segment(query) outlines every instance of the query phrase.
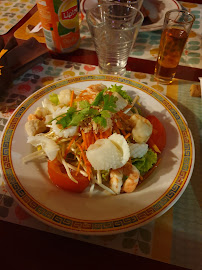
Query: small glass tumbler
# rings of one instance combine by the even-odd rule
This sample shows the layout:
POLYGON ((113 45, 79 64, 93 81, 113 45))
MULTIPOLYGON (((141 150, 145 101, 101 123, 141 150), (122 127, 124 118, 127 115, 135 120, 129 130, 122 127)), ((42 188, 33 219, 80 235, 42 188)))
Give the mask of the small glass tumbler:
POLYGON ((168 84, 172 83, 173 79, 175 76, 178 65, 184 48, 190 32, 192 26, 195 19, 194 15, 193 15, 187 11, 183 10, 169 10, 165 15, 163 31, 161 37, 159 51, 155 68, 154 75, 155 80, 162 84, 168 84))
POLYGON ((87 11, 86 16, 87 21, 91 35, 92 36, 98 58, 99 67, 100 73, 109 74, 119 75, 123 75, 126 69, 126 66, 129 55, 135 41, 141 25, 144 19, 142 13, 128 4, 123 4, 111 2, 107 3, 103 3, 87 11))

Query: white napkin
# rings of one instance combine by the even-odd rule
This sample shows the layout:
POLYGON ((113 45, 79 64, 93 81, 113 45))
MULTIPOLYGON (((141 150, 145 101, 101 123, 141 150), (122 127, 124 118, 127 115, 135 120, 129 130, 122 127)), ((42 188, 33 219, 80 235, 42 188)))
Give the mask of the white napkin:
POLYGON ((40 21, 30 32, 31 33, 36 33, 42 29, 42 26, 40 21))

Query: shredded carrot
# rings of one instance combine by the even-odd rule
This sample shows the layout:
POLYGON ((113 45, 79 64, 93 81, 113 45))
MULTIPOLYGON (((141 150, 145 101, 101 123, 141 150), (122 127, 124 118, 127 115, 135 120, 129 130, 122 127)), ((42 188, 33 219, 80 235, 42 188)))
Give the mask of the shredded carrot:
POLYGON ((87 100, 92 99, 92 95, 83 95, 85 96, 78 97, 74 100, 76 101, 87 100))
POLYGON ((70 105, 68 106, 72 107, 74 96, 74 91, 72 89, 70 100, 70 105))
POLYGON ((76 144, 79 149, 80 149, 81 153, 82 156, 85 164, 86 166, 88 162, 87 160, 84 152, 82 147, 80 147, 82 146, 77 143, 76 144))
POLYGON ((103 131, 105 132, 102 132, 102 136, 104 139, 107 138, 107 131, 103 131))
POLYGON ((108 137, 112 135, 112 129, 110 127, 107 132, 108 137))
POLYGON ((125 138, 126 134, 127 135, 124 129, 121 129, 121 132, 125 138))
POLYGON ((76 144, 80 150, 81 152, 82 157, 86 166, 88 177, 89 181, 90 180, 91 168, 91 166, 88 160, 87 159, 85 154, 81 146, 81 144, 80 146, 77 142, 76 144))
POLYGON ((74 142, 76 138, 76 136, 74 136, 70 142, 67 148, 66 147, 65 156, 66 156, 69 151, 71 146, 74 142))
POLYGON ((91 131, 88 133, 88 141, 89 143, 88 148, 92 143, 93 145, 95 141, 93 133, 95 132, 91 131))
POLYGON ((86 149, 85 148, 85 145, 83 141, 81 144, 82 148, 86 149))
POLYGON ((114 123, 114 127, 113 128, 116 132, 116 133, 120 134, 120 131, 116 124, 117 123, 114 123))
POLYGON ((120 122, 122 121, 117 120, 116 124, 119 129, 122 129, 123 127, 122 123, 120 122))
POLYGON ((126 141, 129 137, 130 137, 131 133, 127 133, 129 134, 125 135, 125 137, 124 137, 126 141))
POLYGON ((150 137, 149 141, 151 146, 155 152, 160 153, 161 153, 161 152, 157 146, 150 137))
POLYGON ((86 133, 87 142, 87 146, 88 148, 91 143, 89 131, 88 133, 86 133))
POLYGON ((88 147, 96 141, 95 136, 94 138, 94 133, 92 130, 87 133, 85 133, 86 144, 87 146, 86 151, 88 147))
POLYGON ((120 112, 117 112, 117 115, 124 121, 129 119, 131 117, 129 116, 123 112, 122 111, 118 111, 120 112))
POLYGON ((80 169, 81 163, 81 155, 80 153, 79 160, 79 161, 76 172, 76 175, 78 175, 80 169))
POLYGON ((87 150, 88 146, 87 148, 87 143, 85 134, 83 130, 81 132, 84 144, 85 150, 87 150))
POLYGON ((95 139, 96 142, 98 139, 97 135, 94 133, 93 132, 95 139))
POLYGON ((110 127, 109 129, 107 129, 104 133, 103 131, 103 136, 104 138, 108 138, 112 133, 112 131, 110 127))
POLYGON ((84 90, 82 90, 78 96, 79 97, 83 95, 84 93, 88 92, 86 89, 84 90))
POLYGON ((119 129, 118 128, 117 126, 114 130, 116 131, 116 133, 120 134, 121 133, 119 129))
POLYGON ((89 137, 89 133, 87 133, 85 134, 87 147, 88 148, 90 144, 89 137))
POLYGON ((124 111, 129 108, 132 108, 133 106, 129 104, 124 108, 124 111))

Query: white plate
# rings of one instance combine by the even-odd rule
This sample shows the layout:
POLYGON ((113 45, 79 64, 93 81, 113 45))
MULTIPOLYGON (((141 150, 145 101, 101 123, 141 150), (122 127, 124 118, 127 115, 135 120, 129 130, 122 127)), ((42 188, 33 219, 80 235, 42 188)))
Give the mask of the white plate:
POLYGON ((194 164, 194 146, 191 134, 184 118, 177 108, 167 98, 157 91, 131 79, 116 76, 102 75, 87 75, 70 78, 48 85, 36 92, 25 100, 15 111, 5 127, 2 137, 1 150, 1 163, 3 175, 11 194, 17 201, 22 206, 33 216, 49 225, 65 231, 84 234, 109 234, 121 232, 137 228, 159 216, 166 212, 181 196, 187 185, 191 176, 194 164), (67 192, 60 189, 53 185, 50 181, 47 174, 47 163, 31 162, 25 165, 22 162, 22 158, 33 150, 30 145, 26 143, 27 137, 24 127, 28 115, 41 105, 41 101, 52 92, 58 92, 65 88, 84 89, 91 84, 94 84, 102 82, 108 86, 115 84, 120 85, 132 95, 137 94, 140 96, 140 100, 146 111, 157 116, 164 125, 166 129, 167 137, 167 143, 162 155, 162 159, 160 164, 156 170, 131 194, 123 194, 116 196, 106 196, 96 193, 91 197, 87 194, 76 194, 67 192))
POLYGON ((144 21, 142 27, 140 28, 140 32, 150 31, 154 31, 159 30, 163 28, 164 19, 165 15, 166 12, 172 9, 181 9, 181 7, 179 3, 177 1, 173 0, 159 0, 161 1, 163 5, 165 5, 164 9, 160 11, 159 17, 160 19, 156 22, 151 24, 145 25, 144 26, 144 21))

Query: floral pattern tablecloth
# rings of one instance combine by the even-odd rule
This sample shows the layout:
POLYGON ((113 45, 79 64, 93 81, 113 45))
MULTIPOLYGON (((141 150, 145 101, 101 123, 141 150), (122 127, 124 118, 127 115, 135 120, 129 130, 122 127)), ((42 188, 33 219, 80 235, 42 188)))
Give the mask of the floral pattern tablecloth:
POLYGON ((9 30, 21 20, 33 7, 36 3, 36 1, 34 0, 0 0, 0 35, 6 34, 9 30))
MULTIPOLYGON (((86 236, 63 232, 42 223, 25 212, 12 198, 6 188, 2 175, 0 177, 0 220, 6 221, 61 235, 63 236, 80 240, 133 254, 192 269, 202 269, 201 259, 202 253, 202 184, 201 179, 202 171, 201 167, 202 157, 202 99, 189 96, 189 91, 190 87, 193 82, 177 80, 172 85, 166 86, 159 85, 153 80, 153 76, 148 74, 132 72, 127 71, 125 76, 150 86, 163 93, 174 102, 184 115, 193 134, 196 150, 196 157, 195 168, 190 182, 187 188, 177 203, 168 211, 162 216, 142 227, 128 232, 113 235, 103 236, 86 236)), ((0 96, 0 133, 2 133, 4 126, 15 108, 28 96, 40 88, 50 83, 61 79, 78 75, 98 73, 98 67, 94 66, 51 59, 47 59, 41 64, 35 66, 14 82, 12 87, 3 95, 0 96)))
MULTIPOLYGON (((202 5, 198 4, 184 2, 180 2, 181 5, 195 16, 195 20, 193 24, 191 33, 190 34, 184 50, 180 61, 180 65, 202 68, 202 5)), ((143 32, 139 32, 136 41, 132 50, 130 56, 131 57, 150 60, 156 61, 157 57, 160 40, 162 30, 157 31, 143 32)), ((84 18, 81 24, 81 35, 82 41, 80 47, 84 49, 94 50, 94 46, 84 15, 84 18)))
MULTIPOLYGON (((187 42, 180 61, 180 65, 188 66, 192 67, 201 68, 202 66, 202 4, 198 4, 183 2, 179 2, 183 7, 195 15, 195 21, 192 28, 189 38, 187 42)), ((130 55, 130 57, 135 58, 145 59, 149 60, 156 61, 157 57, 158 51, 161 35, 161 30, 156 31, 139 32, 135 43, 130 55)), ((85 15, 82 9, 82 5, 80 5, 81 9, 81 26, 80 24, 81 41, 80 48, 91 50, 95 50, 93 42, 86 22, 85 15)), ((35 25, 39 24, 39 18, 37 14, 34 14, 31 18, 14 33, 15 37, 21 39, 27 39, 31 37, 35 37, 39 42, 45 43, 44 37, 38 36, 35 34, 26 32, 26 27, 28 24, 35 25)))

